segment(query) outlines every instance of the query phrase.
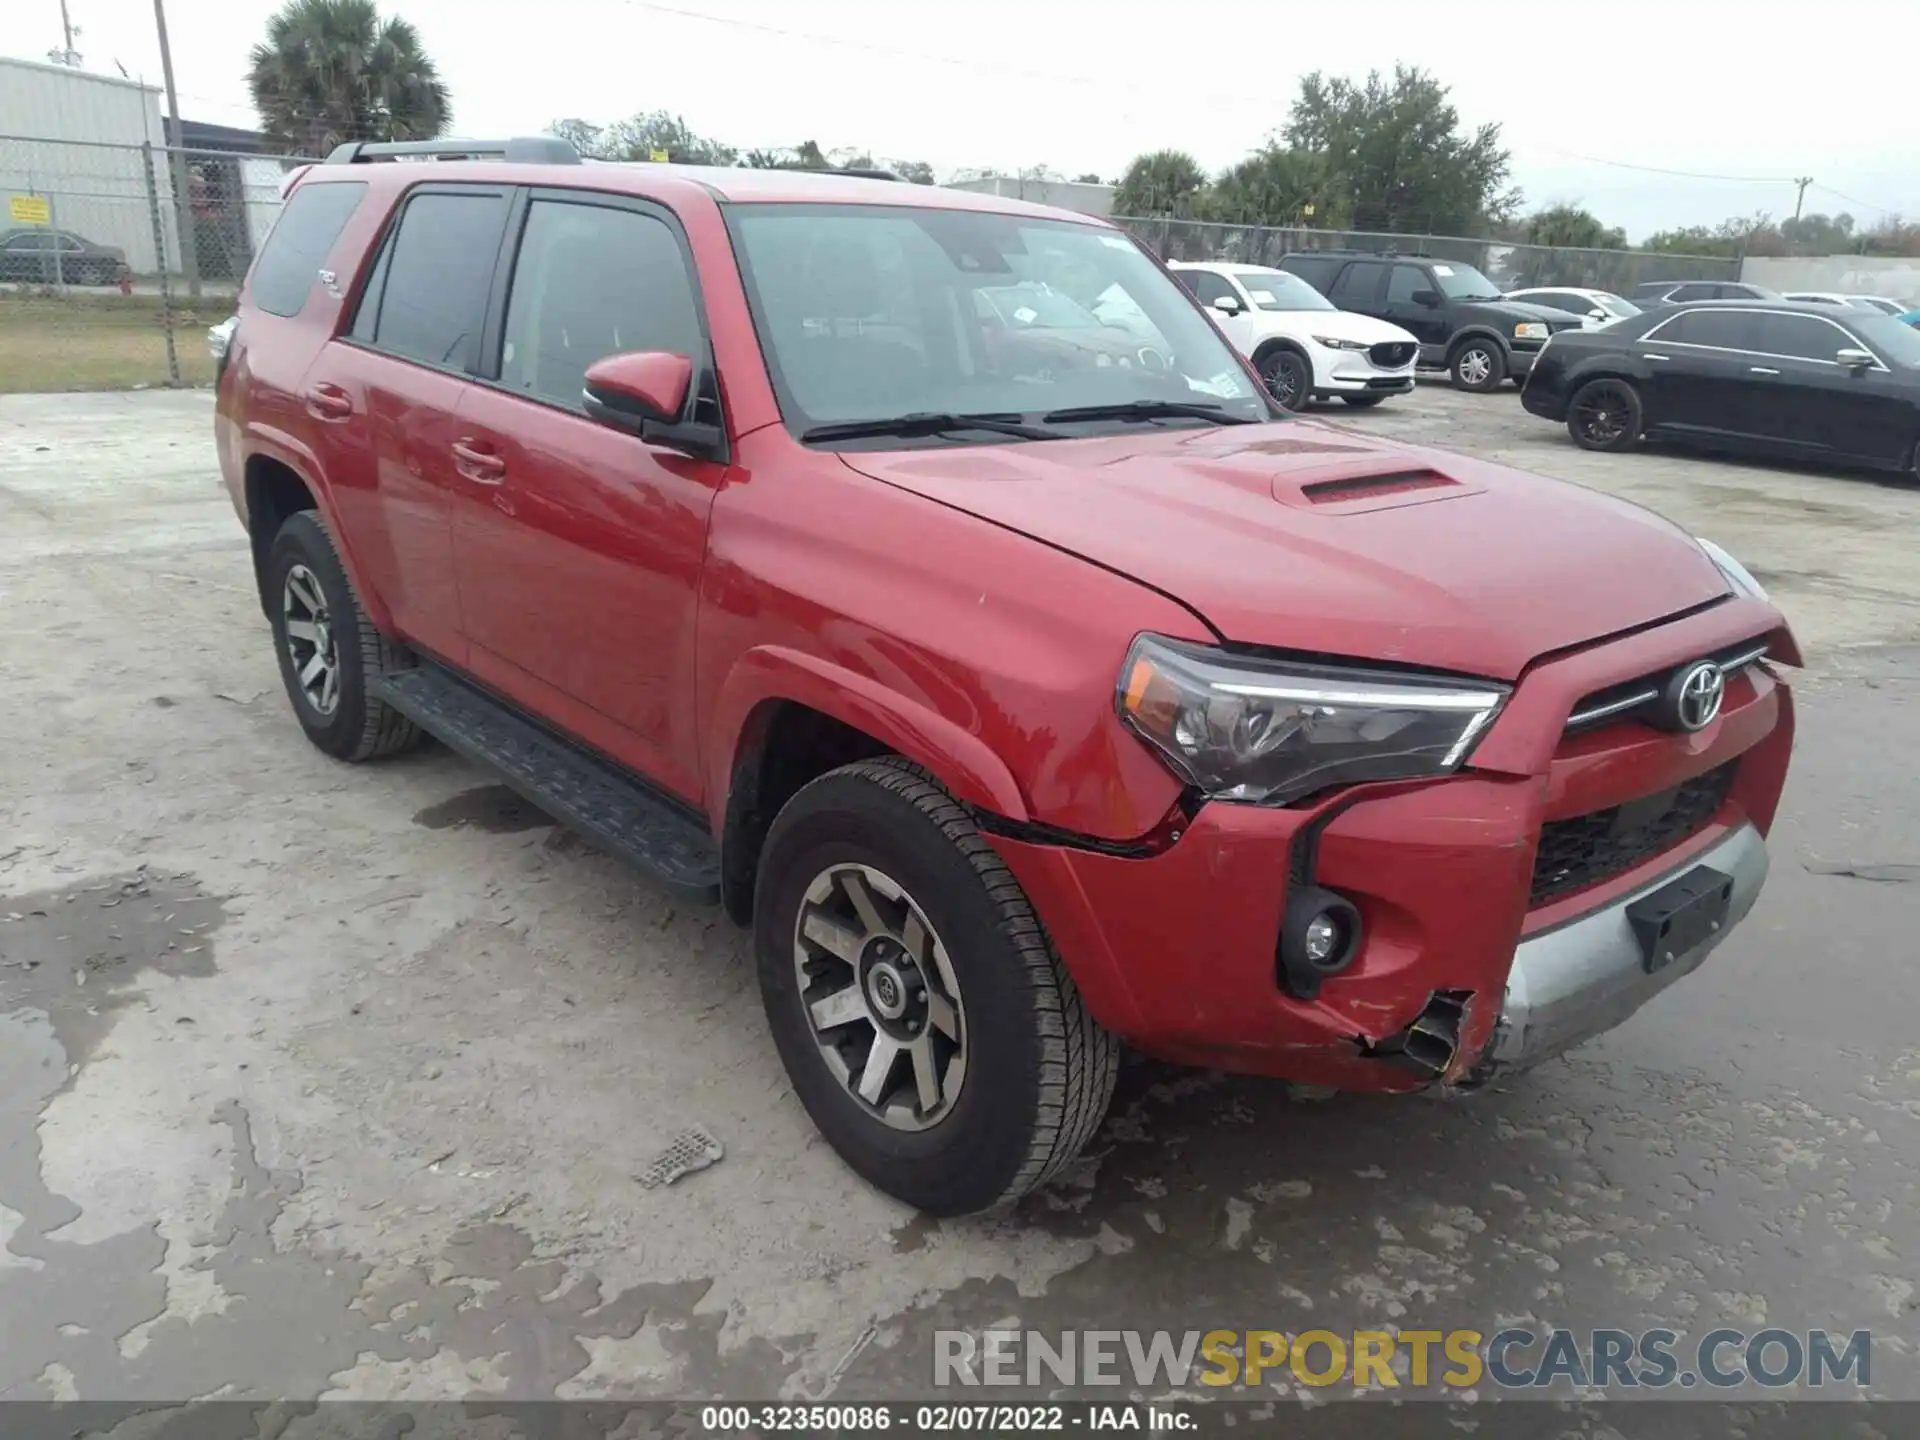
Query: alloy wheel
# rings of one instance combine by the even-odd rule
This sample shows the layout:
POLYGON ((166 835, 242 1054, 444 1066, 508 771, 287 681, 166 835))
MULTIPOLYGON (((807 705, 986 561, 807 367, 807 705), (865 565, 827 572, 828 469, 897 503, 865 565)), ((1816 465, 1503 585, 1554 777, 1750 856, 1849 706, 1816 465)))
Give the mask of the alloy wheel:
POLYGON ((319 716, 331 716, 338 707, 340 695, 340 667, 337 643, 324 593, 316 576, 305 564, 296 564, 288 569, 283 586, 282 615, 286 646, 296 680, 307 703, 319 716))
POLYGON ((966 1022, 959 989, 947 951, 917 903, 896 881, 870 866, 847 863, 822 871, 808 887, 796 918, 793 947, 797 991, 822 1060, 850 1098, 872 1116, 898 1131, 922 1131, 949 1115, 965 1083, 968 1055, 966 1022))
POLYGON ((1292 411, 1300 404, 1303 380, 1298 362, 1289 352, 1280 351, 1268 360, 1262 368, 1262 377, 1271 395, 1282 407, 1292 411))
POLYGON ((1617 444, 1624 436, 1629 423, 1630 408, 1626 398, 1616 386, 1594 386, 1575 407, 1575 422, 1582 436, 1593 445, 1601 447, 1617 444))
POLYGON ((1469 386, 1477 387, 1487 384, 1493 372, 1493 361, 1491 356, 1483 347, 1473 347, 1463 353, 1458 361, 1461 380, 1469 386))

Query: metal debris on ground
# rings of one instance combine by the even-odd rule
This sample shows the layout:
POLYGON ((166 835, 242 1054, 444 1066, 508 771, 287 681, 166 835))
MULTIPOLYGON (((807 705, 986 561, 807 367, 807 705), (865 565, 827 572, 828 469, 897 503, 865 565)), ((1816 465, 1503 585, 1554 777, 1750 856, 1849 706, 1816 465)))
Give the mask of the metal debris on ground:
POLYGON ((724 1149, 720 1142, 700 1126, 692 1126, 676 1135, 663 1151, 636 1177, 642 1186, 649 1189, 674 1182, 686 1175, 709 1167, 723 1158, 724 1149))

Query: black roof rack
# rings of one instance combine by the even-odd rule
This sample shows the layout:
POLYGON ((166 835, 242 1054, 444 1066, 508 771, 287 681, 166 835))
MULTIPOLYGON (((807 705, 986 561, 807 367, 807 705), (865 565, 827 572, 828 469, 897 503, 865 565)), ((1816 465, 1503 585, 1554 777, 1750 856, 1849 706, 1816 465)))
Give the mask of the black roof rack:
POLYGON ((869 167, 844 167, 832 165, 822 166, 801 166, 793 167, 805 173, 813 173, 837 175, 905 183, 904 177, 895 172, 883 168, 869 167))
POLYGON ((416 157, 443 159, 500 158, 509 163, 578 164, 581 158, 569 141, 551 136, 531 136, 492 141, 440 140, 399 142, 350 142, 339 145, 327 157, 327 164, 365 163, 377 160, 416 157))

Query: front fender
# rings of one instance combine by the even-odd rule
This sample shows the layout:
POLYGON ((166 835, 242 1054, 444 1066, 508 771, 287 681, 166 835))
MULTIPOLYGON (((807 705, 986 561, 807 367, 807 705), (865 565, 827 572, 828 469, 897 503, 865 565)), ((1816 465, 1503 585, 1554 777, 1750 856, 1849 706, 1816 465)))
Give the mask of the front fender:
POLYGON ((781 646, 760 646, 740 654, 720 688, 707 732, 714 738, 707 763, 709 807, 717 835, 724 822, 736 758, 745 728, 757 707, 770 700, 802 704, 865 733, 928 770, 961 801, 1015 821, 1030 819, 1025 797, 1007 766, 984 741, 932 710, 869 677, 810 654, 781 646))

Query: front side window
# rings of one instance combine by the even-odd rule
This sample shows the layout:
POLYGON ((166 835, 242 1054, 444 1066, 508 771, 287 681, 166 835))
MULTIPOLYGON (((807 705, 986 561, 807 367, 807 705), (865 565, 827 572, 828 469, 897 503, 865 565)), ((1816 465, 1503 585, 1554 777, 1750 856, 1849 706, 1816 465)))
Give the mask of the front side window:
POLYGON ((1391 268, 1386 298, 1389 303, 1414 304, 1414 296, 1421 291, 1433 289, 1424 272, 1418 266, 1399 264, 1391 268))
POLYGON ((695 287, 675 234, 664 221, 636 210, 587 203, 535 200, 529 207, 507 302, 500 380, 506 388, 578 410, 588 365, 609 354, 638 351, 665 351, 697 358, 704 350, 695 287))
POLYGON ((338 237, 366 193, 365 182, 310 183, 297 187, 282 207, 248 280, 248 291, 255 305, 268 313, 289 318, 300 314, 316 276, 338 237))
POLYGON ((1229 282, 1217 273, 1206 271, 1187 272, 1190 290, 1203 305, 1210 305, 1219 298, 1238 298, 1229 282))
POLYGON ((406 206, 386 259, 372 335, 375 346, 406 358, 452 369, 468 369, 476 351, 507 209, 505 193, 477 189, 471 193, 433 192, 415 195, 406 206))
POLYGON ((1768 354, 1832 363, 1838 351, 1853 346, 1853 340, 1837 326, 1818 317, 1788 313, 1770 313, 1757 317, 1759 333, 1754 348, 1768 354))
POLYGON ((1214 405, 1250 419, 1271 415, 1234 352, 1176 285, 1131 240, 1105 227, 1011 215, 904 206, 780 204, 731 205, 726 214, 761 345, 788 425, 798 433, 822 424, 920 414, 1039 414, 1058 409, 1158 401, 1214 405))

